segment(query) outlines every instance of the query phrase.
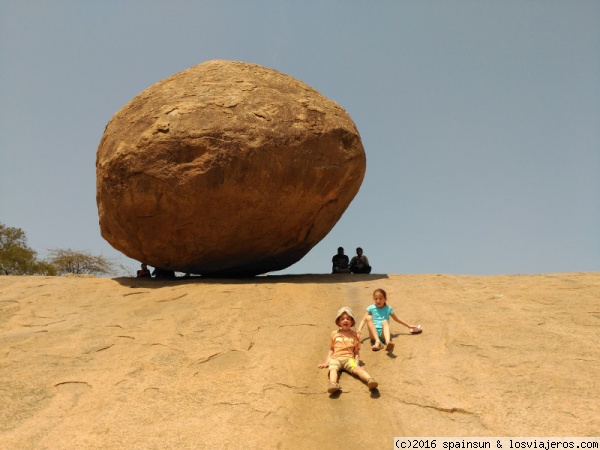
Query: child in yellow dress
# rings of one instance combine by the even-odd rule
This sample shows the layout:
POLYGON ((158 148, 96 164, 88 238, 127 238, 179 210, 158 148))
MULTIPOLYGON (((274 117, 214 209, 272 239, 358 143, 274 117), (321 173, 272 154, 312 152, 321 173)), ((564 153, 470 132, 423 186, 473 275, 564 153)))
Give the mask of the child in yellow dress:
POLYGON ((329 393, 334 393, 342 389, 338 382, 340 371, 344 371, 357 376, 362 380, 367 383, 369 389, 374 389, 379 385, 363 368, 359 366, 360 341, 356 332, 350 328, 356 324, 352 310, 348 307, 343 307, 338 311, 335 323, 338 325, 339 329, 331 333, 329 345, 330 349, 327 356, 326 361, 318 365, 319 368, 328 368, 329 372, 330 384, 328 390, 329 393))

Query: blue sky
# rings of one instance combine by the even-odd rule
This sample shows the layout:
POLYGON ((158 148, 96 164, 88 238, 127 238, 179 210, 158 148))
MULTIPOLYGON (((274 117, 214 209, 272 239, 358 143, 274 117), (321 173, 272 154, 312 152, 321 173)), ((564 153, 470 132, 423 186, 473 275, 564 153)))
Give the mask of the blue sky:
POLYGON ((95 196, 95 156, 105 125, 115 112, 138 93, 158 81, 191 66, 212 59, 238 60, 265 65, 304 81, 346 109, 358 127, 367 154, 367 172, 359 193, 333 230, 301 261, 280 273, 329 273, 332 255, 341 244, 350 256, 359 245, 372 262, 374 273, 438 273, 479 275, 600 271, 600 1, 505 0, 257 1, 228 0, 194 1, 46 1, 0 0, 0 223, 25 230, 31 246, 44 257, 48 248, 87 250, 116 260, 135 269, 139 264, 121 255, 100 236, 95 196))

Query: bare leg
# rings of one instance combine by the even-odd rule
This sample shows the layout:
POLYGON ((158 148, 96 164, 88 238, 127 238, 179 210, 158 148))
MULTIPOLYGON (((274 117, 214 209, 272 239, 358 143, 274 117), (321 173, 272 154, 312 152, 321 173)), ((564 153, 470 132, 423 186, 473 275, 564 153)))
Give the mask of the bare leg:
POLYGON ((378 384, 364 369, 360 367, 356 367, 353 372, 353 374, 357 376, 368 385, 369 389, 375 389, 378 385, 378 384))
POLYGON ((332 394, 341 390, 341 388, 339 384, 338 385, 339 374, 337 370, 333 369, 329 371, 330 384, 328 390, 329 393, 332 394))
POLYGON ((339 378, 339 374, 337 370, 333 369, 335 370, 330 370, 329 373, 330 382, 335 383, 337 383, 339 378))
POLYGON ((390 332, 390 328, 389 323, 387 320, 383 320, 382 323, 382 334, 384 339, 386 343, 390 343, 391 337, 390 332))
POLYGON ((391 352, 392 352, 395 346, 391 341, 391 337, 389 321, 385 320, 381 322, 383 327, 382 332, 382 333, 386 343, 386 351, 391 352))
POLYGON ((371 378, 369 374, 362 368, 360 367, 356 367, 353 372, 353 374, 359 377, 362 381, 366 382, 371 378))
POLYGON ((375 348, 375 346, 382 344, 381 343, 377 330, 373 322, 373 318, 369 315, 366 320, 367 325, 369 332, 370 339, 376 341, 376 345, 372 347, 375 348))

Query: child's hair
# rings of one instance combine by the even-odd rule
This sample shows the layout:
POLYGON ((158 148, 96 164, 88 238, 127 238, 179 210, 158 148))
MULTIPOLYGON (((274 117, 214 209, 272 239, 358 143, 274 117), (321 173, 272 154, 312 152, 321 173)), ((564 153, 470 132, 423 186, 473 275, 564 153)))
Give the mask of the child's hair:
POLYGON ((382 294, 385 300, 384 303, 384 305, 387 305, 387 294, 385 290, 381 288, 374 289, 373 296, 378 292, 382 294))
POLYGON ((385 290, 381 288, 377 288, 379 289, 375 289, 375 291, 373 293, 374 296, 377 292, 380 292, 382 294, 385 299, 387 299, 387 294, 385 290))

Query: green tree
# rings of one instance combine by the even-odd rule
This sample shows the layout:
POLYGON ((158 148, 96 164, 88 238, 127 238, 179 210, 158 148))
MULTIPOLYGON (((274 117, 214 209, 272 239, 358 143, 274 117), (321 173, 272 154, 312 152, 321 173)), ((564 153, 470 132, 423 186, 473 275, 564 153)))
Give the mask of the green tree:
POLYGON ((116 264, 112 261, 101 256, 94 255, 86 251, 76 251, 69 249, 53 249, 49 251, 49 257, 48 262, 55 268, 57 273, 62 275, 67 274, 111 275, 116 273, 116 264))
POLYGON ((25 232, 19 228, 8 227, 0 222, 0 275, 30 275, 34 274, 49 275, 54 275, 55 271, 54 267, 46 262, 37 260, 37 253, 28 246, 25 232))

